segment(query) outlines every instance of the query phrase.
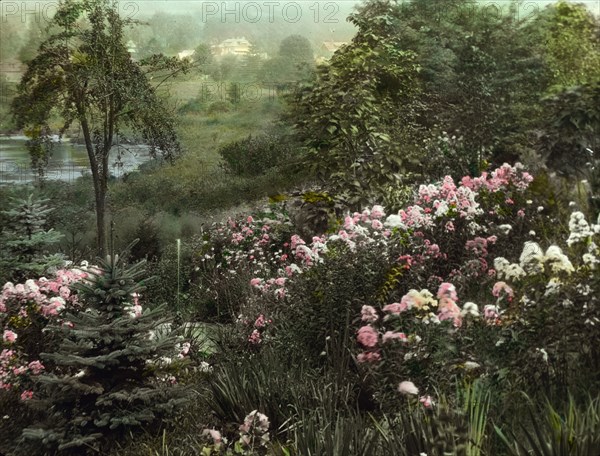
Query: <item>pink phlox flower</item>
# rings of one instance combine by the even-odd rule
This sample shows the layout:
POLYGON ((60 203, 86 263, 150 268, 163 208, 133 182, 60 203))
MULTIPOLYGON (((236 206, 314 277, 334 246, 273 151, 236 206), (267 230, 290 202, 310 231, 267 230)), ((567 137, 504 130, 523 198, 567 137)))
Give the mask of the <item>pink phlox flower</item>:
POLYGON ((346 216, 345 219, 343 227, 347 230, 351 230, 354 228, 355 224, 353 218, 349 216, 346 216))
POLYGON ((365 347, 370 348, 377 346, 378 342, 379 336, 378 332, 372 327, 369 325, 367 325, 362 327, 358 330, 357 341, 365 347))
POLYGON ((428 396, 421 396, 419 400, 419 401, 425 408, 429 409, 433 407, 434 405, 434 403, 431 397, 432 396, 426 395, 428 396))
POLYGON ((500 297, 504 292, 510 301, 514 296, 514 292, 512 288, 507 284, 503 281, 499 281, 494 284, 492 291, 493 296, 496 297, 500 297))
POLYGON ((295 234, 291 236, 291 244, 290 246, 292 250, 296 250, 297 246, 300 245, 304 245, 306 244, 304 240, 299 236, 295 234))
POLYGON ((263 314, 260 314, 255 321, 254 325, 256 329, 257 328, 261 328, 265 326, 265 318, 263 314))
POLYGON ((380 230, 383 228, 383 224, 380 220, 376 219, 374 220, 372 220, 371 225, 372 228, 376 230, 380 230))
POLYGON ((376 321, 380 318, 379 317, 376 310, 373 306, 367 305, 363 305, 361 311, 361 317, 362 321, 368 322, 371 323, 376 321))
POLYGON ((14 343, 18 337, 16 333, 10 330, 4 330, 3 335, 3 341, 9 343, 14 343))
POLYGON ((490 320, 494 320, 498 318, 499 314, 498 307, 494 305, 485 305, 484 310, 484 318, 490 320))
POLYGON ((373 363, 378 362, 381 358, 379 351, 371 351, 367 352, 363 352, 358 354, 357 357, 357 362, 362 363, 373 363))
POLYGON ((385 211, 382 205, 374 205, 371 210, 371 218, 374 219, 380 219, 384 217, 385 215, 385 211))
POLYGON ((255 345, 260 344, 262 341, 261 335, 259 331, 256 329, 254 329, 250 335, 248 339, 249 342, 255 345))
POLYGON ((212 440, 214 445, 219 445, 223 442, 221 433, 217 430, 213 429, 204 429, 202 433, 203 436, 209 436, 212 440))
POLYGON ((21 392, 20 399, 24 401, 25 401, 29 400, 33 398, 33 391, 29 390, 28 390, 21 392))
POLYGON ((407 310, 407 306, 404 304, 397 303, 393 303, 387 305, 383 307, 383 311, 394 315, 398 315, 406 310, 407 310))
POLYGON ((404 343, 408 342, 408 339, 405 333, 402 332, 386 331, 383 336, 382 338, 382 342, 385 343, 389 341, 395 340, 399 340, 399 341, 404 343))
POLYGON ((447 282, 443 282, 439 287, 437 294, 437 298, 442 298, 446 297, 454 301, 455 301, 459 298, 457 298, 456 290, 453 284, 447 282))
POLYGON ((37 375, 41 373, 45 368, 45 366, 38 360, 37 360, 30 362, 28 365, 28 367, 31 371, 33 375, 37 375))

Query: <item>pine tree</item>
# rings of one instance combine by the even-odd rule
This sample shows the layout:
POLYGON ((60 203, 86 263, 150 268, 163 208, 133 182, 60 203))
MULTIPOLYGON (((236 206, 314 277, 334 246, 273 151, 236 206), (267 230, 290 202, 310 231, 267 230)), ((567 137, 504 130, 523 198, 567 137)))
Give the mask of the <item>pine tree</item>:
POLYGON ((53 209, 45 204, 50 200, 44 199, 37 199, 31 194, 26 198, 11 198, 10 209, 1 212, 9 221, 0 234, 0 274, 0 281, 7 281, 20 282, 27 278, 43 274, 47 269, 62 264, 62 255, 48 255, 47 248, 60 241, 63 235, 51 229, 46 230, 47 216, 53 209))
POLYGON ((161 372, 161 357, 173 356, 178 335, 171 333, 156 337, 159 328, 170 322, 163 306, 143 311, 131 305, 132 297, 143 289, 144 261, 128 267, 119 256, 112 255, 102 262, 97 273, 92 273, 86 282, 76 286, 82 310, 66 313, 63 324, 50 327, 64 340, 55 353, 41 354, 46 363, 54 366, 49 373, 39 377, 39 399, 31 401, 34 407, 44 407, 47 411, 47 420, 23 430, 23 445, 46 454, 56 451, 60 454, 84 454, 88 451, 107 447, 107 438, 114 439, 133 428, 150 425, 170 413, 185 400, 187 390, 179 385, 173 385, 159 379, 161 372))

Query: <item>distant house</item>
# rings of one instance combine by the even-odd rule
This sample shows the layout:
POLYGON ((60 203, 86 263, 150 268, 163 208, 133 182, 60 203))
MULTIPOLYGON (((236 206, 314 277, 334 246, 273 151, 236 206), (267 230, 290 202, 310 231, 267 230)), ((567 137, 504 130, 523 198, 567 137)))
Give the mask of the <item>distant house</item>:
POLYGON ((213 55, 217 57, 221 57, 229 55, 238 56, 245 56, 249 54, 251 49, 251 43, 243 37, 241 38, 237 38, 227 39, 223 41, 219 44, 211 47, 213 55))
POLYGON ((192 60, 193 60, 192 56, 195 54, 195 50, 193 49, 189 50, 184 50, 178 53, 177 56, 179 60, 187 59, 192 60))
POLYGON ((17 59, 8 59, 0 62, 0 74, 6 77, 9 82, 19 82, 27 67, 17 59))
POLYGON ((131 40, 129 40, 126 44, 127 50, 129 54, 130 54, 132 58, 137 56, 138 50, 136 43, 131 40))
POLYGON ((332 57, 335 52, 348 43, 346 42, 329 41, 325 41, 319 46, 318 51, 319 57, 316 59, 317 63, 321 63, 327 60, 332 57))

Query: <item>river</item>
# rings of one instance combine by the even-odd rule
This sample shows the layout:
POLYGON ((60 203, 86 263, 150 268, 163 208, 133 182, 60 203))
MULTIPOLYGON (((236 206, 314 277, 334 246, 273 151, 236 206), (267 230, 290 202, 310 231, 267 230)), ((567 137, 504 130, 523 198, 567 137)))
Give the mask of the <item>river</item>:
MULTIPOLYGON (((30 183, 38 179, 37 172, 31 169, 31 160, 26 145, 27 138, 23 136, 0 136, 0 185, 13 185, 30 183)), ((88 156, 84 145, 69 142, 67 139, 53 144, 52 152, 48 165, 45 178, 49 180, 56 180, 70 182, 86 174, 90 174, 88 156)), ((117 163, 118 150, 114 146, 110 157, 112 169, 111 174, 118 179, 125 174, 135 170, 143 163, 151 159, 147 146, 138 145, 128 146, 126 151, 122 148, 122 156, 119 163, 117 163)))

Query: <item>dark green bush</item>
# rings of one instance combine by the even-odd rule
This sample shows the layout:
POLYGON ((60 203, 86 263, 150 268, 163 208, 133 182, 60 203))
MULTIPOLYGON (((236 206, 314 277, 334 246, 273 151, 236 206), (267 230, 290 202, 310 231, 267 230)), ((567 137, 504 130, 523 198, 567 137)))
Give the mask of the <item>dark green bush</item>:
POLYGON ((243 176, 255 176, 263 174, 268 170, 280 164, 284 163, 292 157, 292 148, 280 137, 274 135, 264 134, 257 136, 249 136, 242 140, 227 144, 219 149, 219 153, 223 160, 222 167, 227 171, 236 175, 243 176))

